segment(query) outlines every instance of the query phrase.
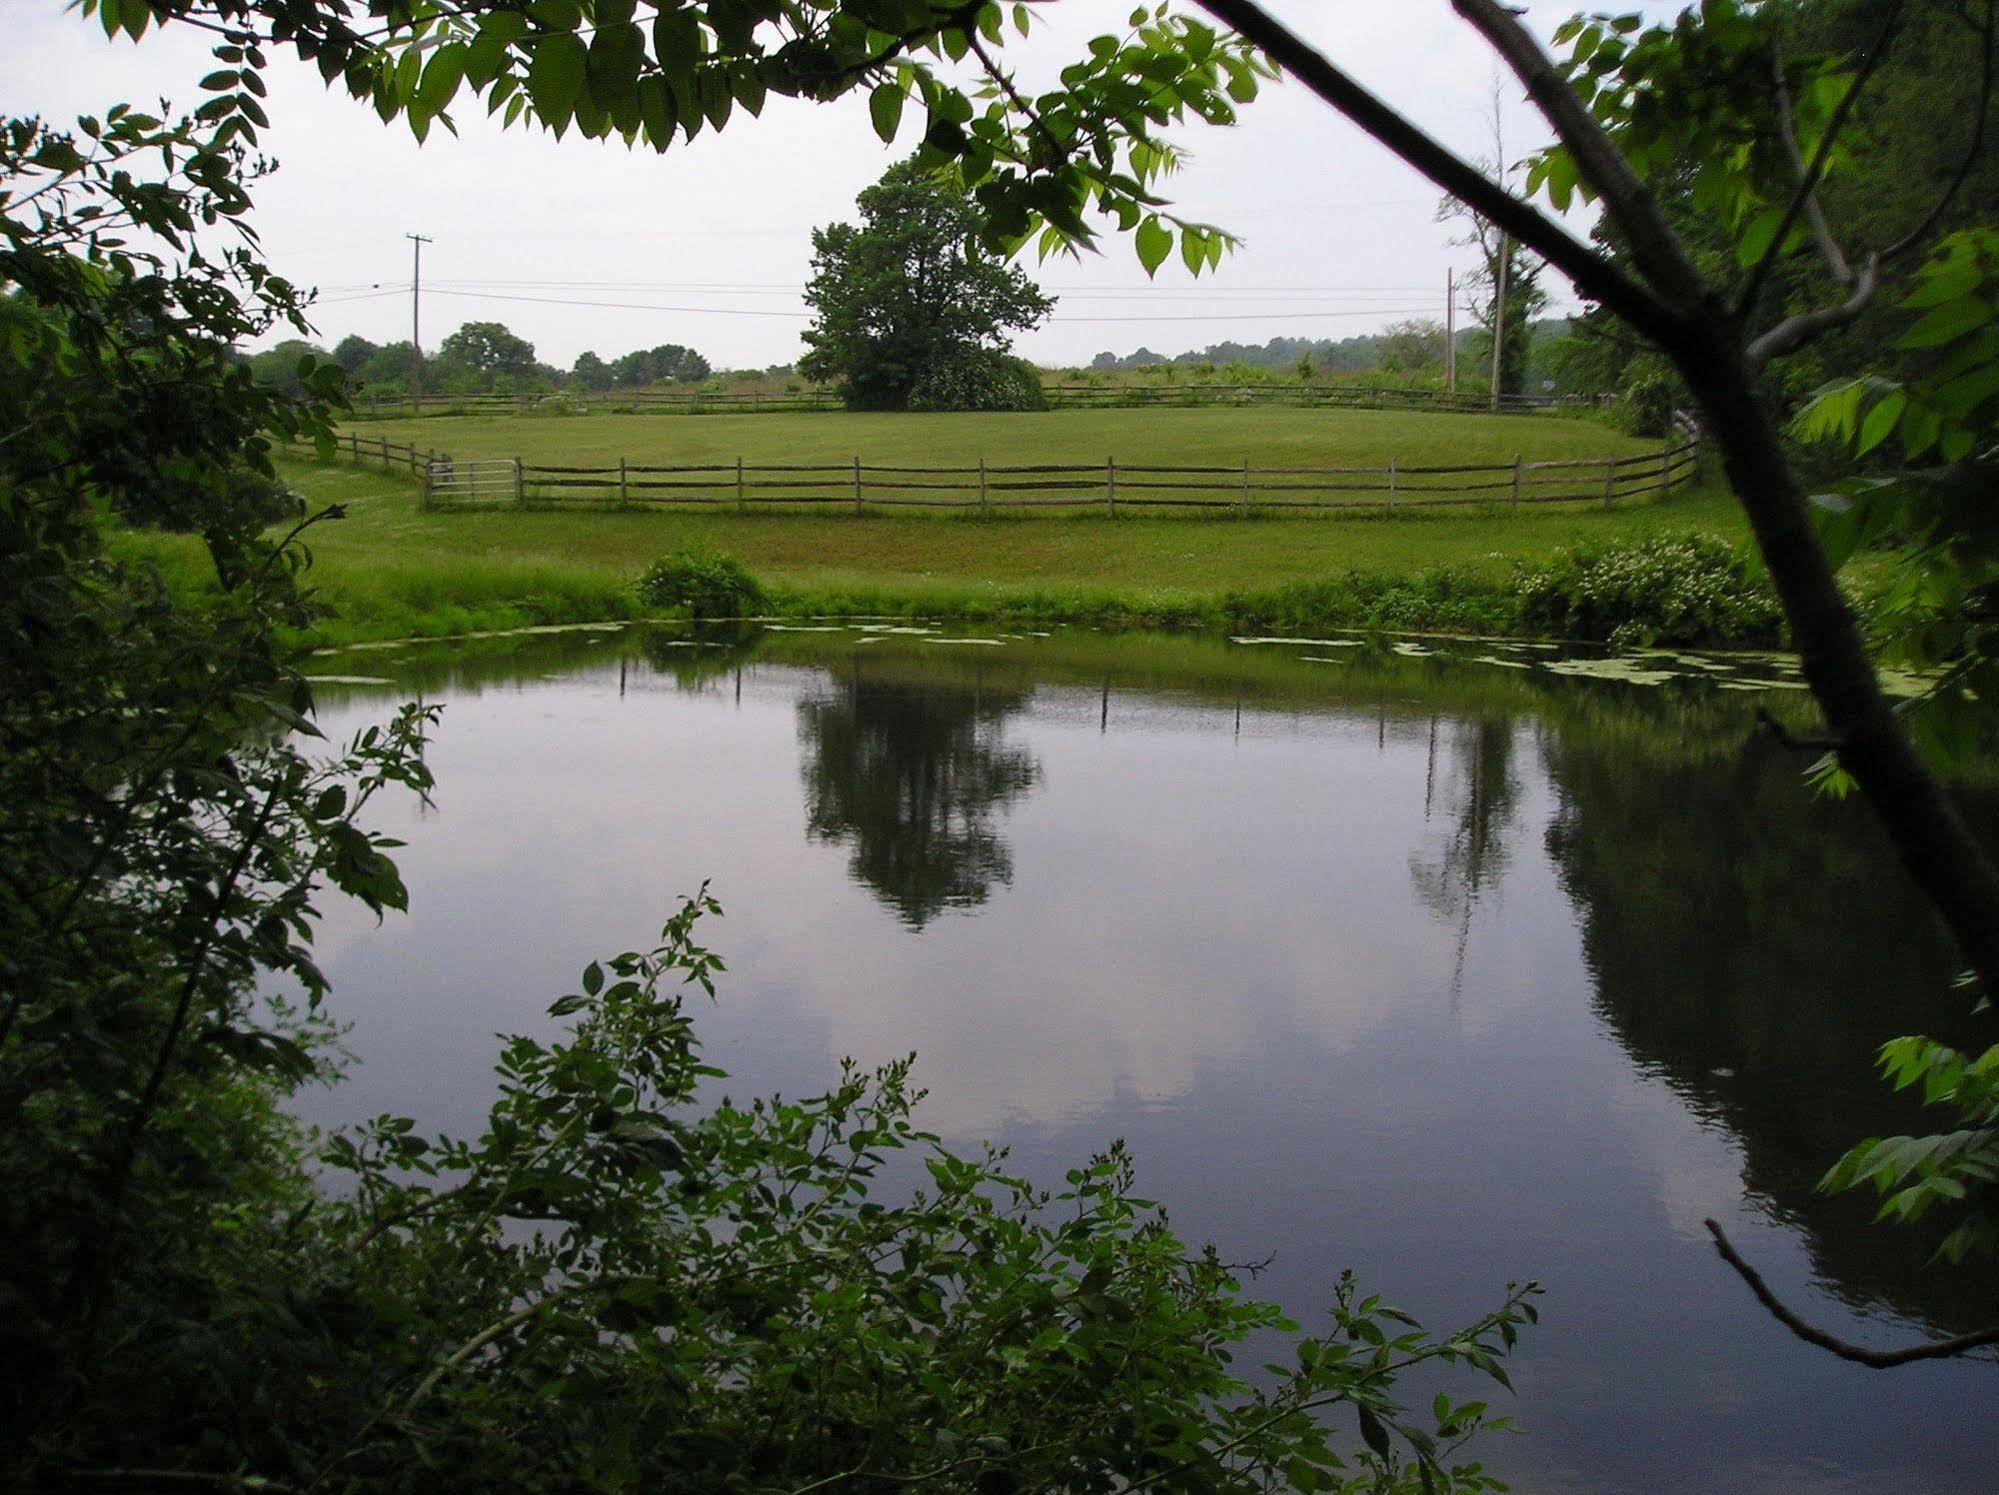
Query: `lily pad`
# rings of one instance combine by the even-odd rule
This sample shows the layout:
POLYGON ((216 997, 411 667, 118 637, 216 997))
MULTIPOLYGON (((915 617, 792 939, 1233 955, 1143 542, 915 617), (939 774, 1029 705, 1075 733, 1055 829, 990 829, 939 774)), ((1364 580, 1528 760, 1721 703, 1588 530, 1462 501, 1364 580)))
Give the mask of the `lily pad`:
POLYGON ((1681 678, 1677 673, 1648 667, 1648 661, 1640 656, 1598 659, 1574 659, 1550 661, 1543 667, 1550 672, 1566 676, 1612 680, 1638 685, 1655 686, 1681 678))
POLYGON ((1251 636, 1231 636, 1230 642, 1239 645, 1289 645, 1319 647, 1358 648, 1365 646, 1366 640, 1349 638, 1330 639, 1251 636))

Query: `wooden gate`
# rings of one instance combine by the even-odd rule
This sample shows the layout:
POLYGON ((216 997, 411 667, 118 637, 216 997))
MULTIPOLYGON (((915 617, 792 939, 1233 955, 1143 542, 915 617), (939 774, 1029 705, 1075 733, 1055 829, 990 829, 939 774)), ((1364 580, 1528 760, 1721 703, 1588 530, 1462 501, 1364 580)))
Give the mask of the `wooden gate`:
POLYGON ((426 506, 436 502, 461 503, 495 500, 517 502, 522 498, 521 465, 517 459, 458 461, 447 458, 437 458, 428 463, 424 471, 424 499, 426 506))

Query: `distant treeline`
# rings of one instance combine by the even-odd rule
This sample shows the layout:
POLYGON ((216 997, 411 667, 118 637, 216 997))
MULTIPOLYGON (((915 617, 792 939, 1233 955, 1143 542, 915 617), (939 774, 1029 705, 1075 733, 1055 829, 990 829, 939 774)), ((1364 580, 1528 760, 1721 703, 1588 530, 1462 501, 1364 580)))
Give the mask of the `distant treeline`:
MULTIPOLYGON (((1276 337, 1261 345, 1225 341, 1167 356, 1142 346, 1126 356, 1109 351, 1099 353, 1088 366, 1094 372, 1134 372, 1150 370, 1219 371, 1230 368, 1277 371, 1309 377, 1369 374, 1421 385, 1439 381, 1444 374, 1445 328, 1441 321, 1420 319, 1396 323, 1378 333, 1331 339, 1276 337)), ((1533 322, 1528 393, 1591 394, 1597 390, 1566 387, 1558 363, 1552 364, 1543 355, 1571 330, 1567 318, 1548 318, 1533 322)), ((1480 353, 1489 358, 1490 336, 1469 325, 1456 331, 1460 387, 1470 389, 1485 388, 1487 373, 1480 353)))
MULTIPOLYGON (((633 351, 608 360, 593 351, 582 352, 568 371, 537 360, 534 345, 498 322, 473 322, 462 325, 421 358, 419 392, 427 394, 527 394, 568 390, 602 391, 670 384, 697 384, 715 375, 708 360, 695 349, 671 343, 633 351)), ((302 357, 333 361, 347 373, 350 389, 358 395, 407 395, 410 391, 413 368, 412 346, 408 339, 381 345, 351 334, 330 349, 301 339, 288 340, 247 360, 260 379, 280 387, 297 389, 302 357)))

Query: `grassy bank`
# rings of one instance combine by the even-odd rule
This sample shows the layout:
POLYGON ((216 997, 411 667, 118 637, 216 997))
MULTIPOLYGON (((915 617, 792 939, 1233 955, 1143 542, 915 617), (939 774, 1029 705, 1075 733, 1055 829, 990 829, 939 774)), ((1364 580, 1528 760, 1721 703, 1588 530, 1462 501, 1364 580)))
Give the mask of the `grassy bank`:
MULTIPOLYGON (((1308 626, 1319 623, 1504 630, 1510 623, 1512 574, 1566 546, 1624 543, 1689 528, 1737 539, 1743 531, 1732 502, 1697 490, 1630 501, 1607 513, 1595 504, 1259 518, 1221 512, 978 518, 967 514, 520 511, 423 513, 397 473, 361 478, 348 469, 305 465, 294 475, 315 499, 349 502, 352 518, 315 541, 338 637, 618 618, 633 606, 624 588, 654 557, 684 546, 710 546, 742 559, 786 612, 1200 626, 1308 626)), ((758 464, 849 460, 918 466, 979 461, 1096 462, 1119 452, 1129 461, 1189 465, 1246 459, 1260 465, 1469 463, 1622 457, 1657 449, 1592 422, 1571 418, 1281 409, 1171 409, 1010 414, 766 415, 752 422, 666 419, 644 414, 438 416, 372 424, 369 434, 471 458, 519 456, 534 464, 709 463, 742 454, 758 464)))
MULTIPOLYGON (((721 513, 424 513, 403 479, 331 465, 299 467, 289 475, 315 505, 343 503, 350 517, 313 531, 314 583, 332 610, 326 636, 345 640, 628 617, 636 610, 629 584, 653 557, 687 545, 706 545, 737 555, 765 582, 781 611, 1221 627, 1389 626, 1505 630, 1515 571, 1568 545, 1627 542, 1695 529, 1739 539, 1742 522, 1726 495, 1696 490, 1656 504, 1610 512, 1357 519, 1039 518, 788 516, 721 513)), ((128 538, 193 578, 194 547, 173 537, 128 538)))
MULTIPOLYGON (((1339 625, 1501 632, 1513 626, 1513 579, 1521 565, 1541 565, 1559 548, 1638 541, 1696 530, 1739 542, 1746 531, 1727 494, 1700 488, 1614 510, 1452 511, 1446 514, 1355 517, 977 517, 969 515, 794 515, 721 512, 424 512, 408 478, 336 464, 298 463, 286 473, 314 506, 342 503, 349 517, 312 530, 313 584, 332 611, 323 631, 330 642, 626 618, 637 611, 630 584, 652 559, 684 546, 708 546, 739 557, 767 587, 779 612, 1221 628, 1292 629, 1339 625)), ((128 535, 120 543, 147 551, 191 584, 199 578, 198 551, 189 541, 172 536, 128 535)))

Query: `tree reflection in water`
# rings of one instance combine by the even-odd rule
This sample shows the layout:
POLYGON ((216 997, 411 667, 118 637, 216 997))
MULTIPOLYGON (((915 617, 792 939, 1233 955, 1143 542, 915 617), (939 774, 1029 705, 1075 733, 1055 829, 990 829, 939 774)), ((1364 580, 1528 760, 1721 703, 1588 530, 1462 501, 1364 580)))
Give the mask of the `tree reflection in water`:
MULTIPOLYGON (((1869 1224, 1876 1201, 1859 1193, 1828 1198, 1814 1189, 1825 1168, 1862 1135, 1933 1130, 1938 1116, 1888 1091, 1873 1066, 1878 1045, 1904 1031, 1983 1048, 1947 942, 1861 805, 1813 800, 1799 782, 1798 762, 1759 740, 1734 755, 1675 741, 1673 734, 1573 730, 1548 739, 1547 764, 1560 798, 1546 841, 1578 916, 1599 1010, 1633 1060, 1666 1080, 1695 1112, 1724 1124, 1742 1147, 1744 1187, 1802 1232, 1823 1285, 1857 1308, 1882 1300, 1949 1333, 1989 1322, 1999 1271, 1987 1261, 1956 1268, 1924 1261, 1942 1230, 1869 1224)), ((1990 803, 1972 803, 1980 823, 1991 825, 1990 803)))
POLYGON ((1482 891, 1502 877, 1508 857, 1507 839, 1516 806, 1517 787, 1513 772, 1514 721, 1509 717, 1430 718, 1423 837, 1409 857, 1410 878, 1420 900, 1440 917, 1456 924, 1456 945, 1451 990, 1454 998, 1462 987, 1472 916, 1482 891))
POLYGON ((993 884, 1011 884, 1012 853, 994 827, 994 815, 1035 787, 1041 768, 1031 753, 1003 742, 1004 719, 1026 706, 1031 690, 987 690, 976 672, 970 684, 869 675, 856 655, 831 692, 800 701, 798 710, 809 840, 851 846, 850 872, 911 927, 919 930, 942 910, 984 904, 993 884))

